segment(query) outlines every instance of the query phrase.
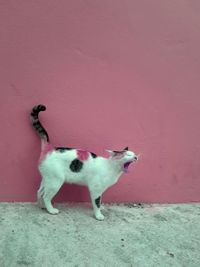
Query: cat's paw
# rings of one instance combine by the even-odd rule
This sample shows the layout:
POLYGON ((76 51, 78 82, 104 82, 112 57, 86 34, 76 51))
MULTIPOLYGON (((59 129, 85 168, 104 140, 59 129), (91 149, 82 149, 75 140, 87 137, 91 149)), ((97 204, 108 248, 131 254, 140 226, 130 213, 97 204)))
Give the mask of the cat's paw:
POLYGON ((50 214, 55 215, 59 213, 59 210, 55 208, 52 209, 47 211, 50 213, 50 214))
POLYGON ((105 217, 104 216, 102 213, 100 213, 95 216, 97 220, 103 221, 105 217))

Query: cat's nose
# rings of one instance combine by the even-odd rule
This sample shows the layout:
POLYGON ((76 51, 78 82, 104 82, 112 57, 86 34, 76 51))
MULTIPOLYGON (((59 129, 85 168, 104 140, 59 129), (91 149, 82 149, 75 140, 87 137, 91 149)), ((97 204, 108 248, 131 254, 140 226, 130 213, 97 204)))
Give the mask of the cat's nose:
POLYGON ((137 161, 138 159, 138 157, 136 156, 134 156, 134 160, 137 161))

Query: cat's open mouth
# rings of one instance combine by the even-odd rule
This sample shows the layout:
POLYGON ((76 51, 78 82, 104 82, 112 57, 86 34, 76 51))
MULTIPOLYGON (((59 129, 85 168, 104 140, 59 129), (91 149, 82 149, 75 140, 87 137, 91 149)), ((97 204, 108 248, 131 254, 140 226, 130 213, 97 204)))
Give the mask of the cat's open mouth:
POLYGON ((134 159, 125 163, 124 163, 123 167, 123 171, 127 173, 128 172, 128 168, 130 164, 137 161, 138 160, 138 156, 135 156, 134 159))
POLYGON ((128 161, 130 162, 126 162, 123 167, 123 171, 127 173, 128 172, 128 168, 131 163, 133 163, 133 161, 128 161))

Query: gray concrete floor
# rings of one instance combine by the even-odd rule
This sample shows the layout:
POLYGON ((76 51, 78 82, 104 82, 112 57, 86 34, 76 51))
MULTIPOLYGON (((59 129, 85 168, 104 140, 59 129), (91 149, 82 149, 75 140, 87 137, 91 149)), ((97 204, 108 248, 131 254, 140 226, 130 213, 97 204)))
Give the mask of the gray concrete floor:
POLYGON ((24 203, 0 203, 0 267, 16 267, 20 266, 41 267, 91 267, 117 266, 148 267, 167 266, 174 267, 178 266, 189 267, 200 267, 200 205, 196 204, 180 205, 135 205, 131 204, 121 205, 104 205, 103 213, 106 216, 104 221, 94 220, 90 204, 63 204, 56 205, 61 211, 59 215, 51 215, 38 208, 36 204, 24 203))

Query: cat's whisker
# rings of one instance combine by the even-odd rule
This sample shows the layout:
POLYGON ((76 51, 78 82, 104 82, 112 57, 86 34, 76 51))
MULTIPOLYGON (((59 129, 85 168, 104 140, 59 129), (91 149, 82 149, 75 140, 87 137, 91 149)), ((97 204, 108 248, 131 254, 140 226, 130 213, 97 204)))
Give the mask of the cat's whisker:
POLYGON ((139 154, 135 156, 137 156, 137 160, 138 159, 141 157, 142 153, 139 154))

